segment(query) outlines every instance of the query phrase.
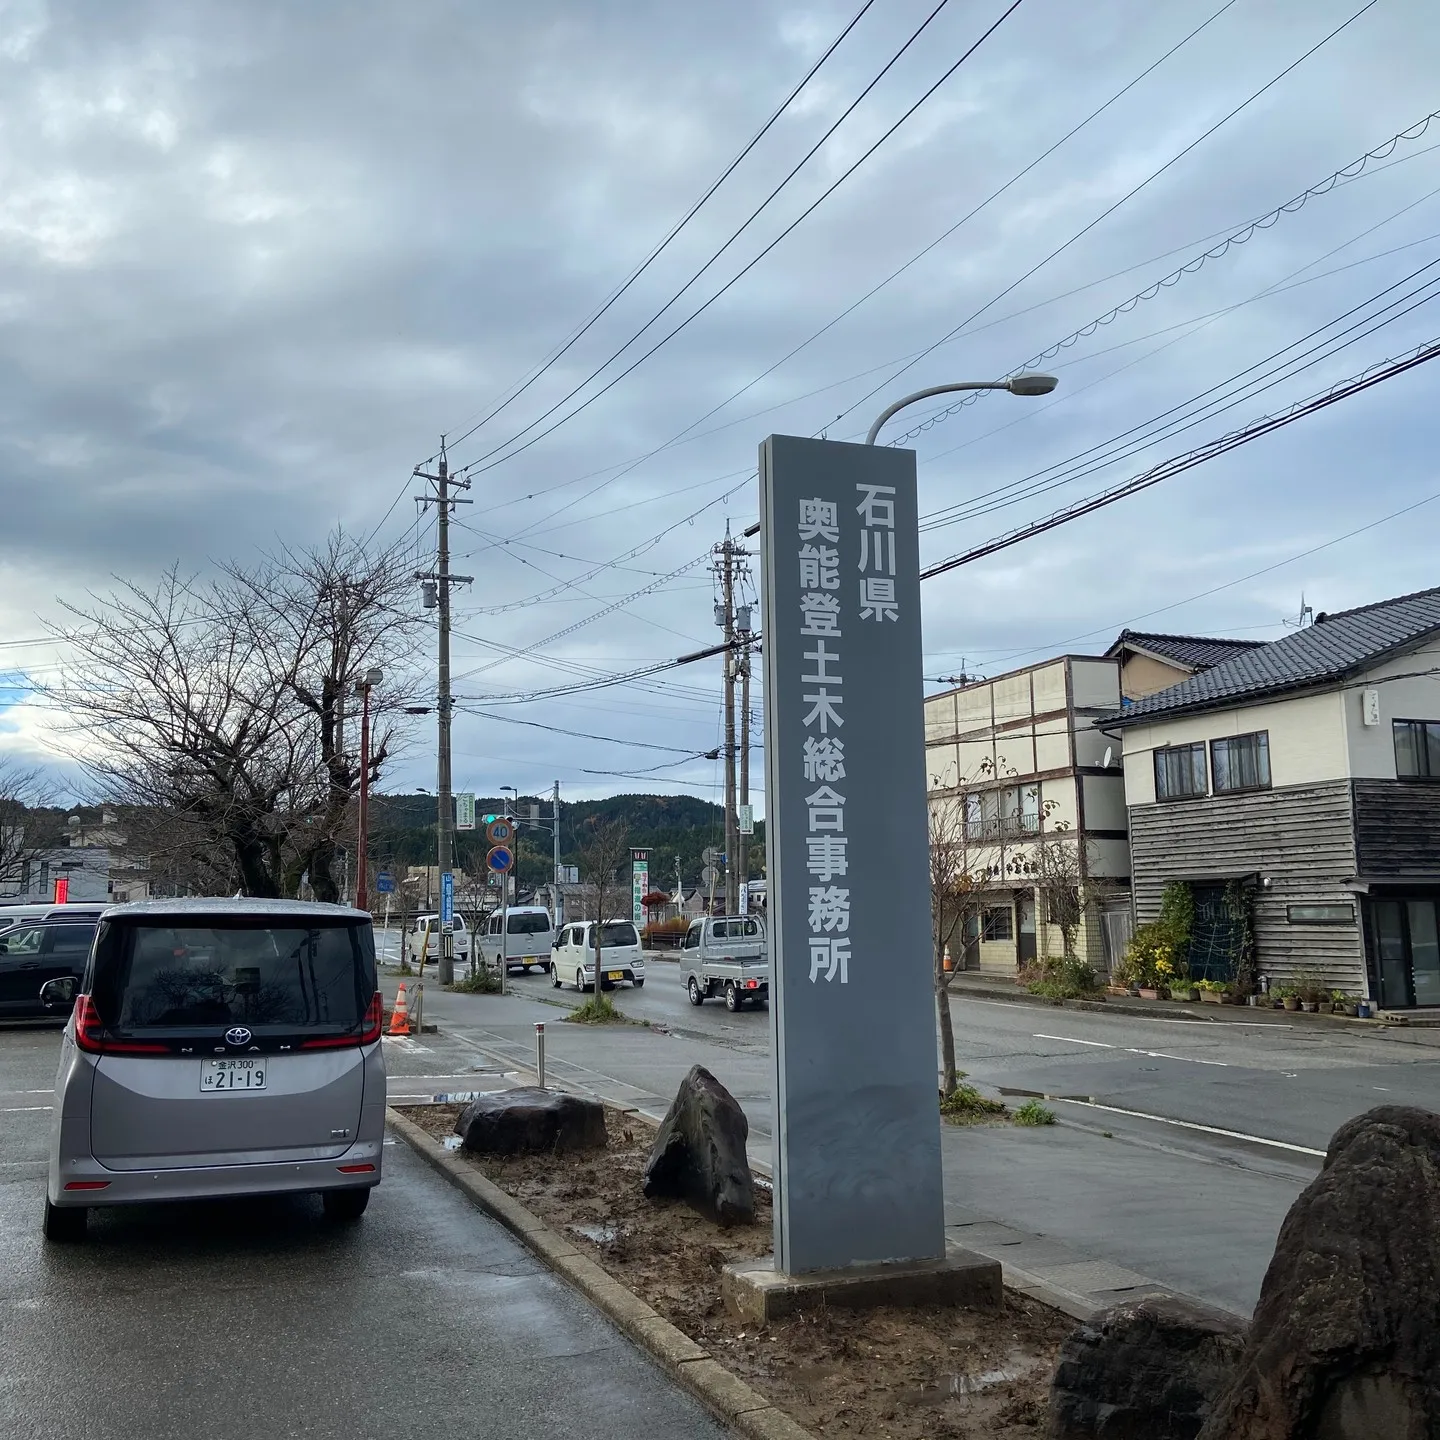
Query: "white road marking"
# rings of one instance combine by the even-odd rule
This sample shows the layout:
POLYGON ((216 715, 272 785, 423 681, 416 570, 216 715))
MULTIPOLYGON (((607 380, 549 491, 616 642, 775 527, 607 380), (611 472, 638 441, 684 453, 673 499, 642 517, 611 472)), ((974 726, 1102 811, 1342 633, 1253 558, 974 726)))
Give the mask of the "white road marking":
POLYGON ((18 1113, 27 1112, 50 1111, 54 1109, 54 1105, 39 1105, 35 1106, 13 1107, 7 1107, 0 1109, 0 1113, 18 1113))
POLYGON ((1047 1097, 1055 1102, 1077 1105, 1109 1113, 1114 1113, 1235 1139, 1323 1158, 1327 1151, 1218 1127, 1093 1102, 1058 1097, 1047 1097))
POLYGON ((1135 1047, 1121 1047, 1110 1044, 1071 1037, 1041 1034, 1032 1034, 1032 1038, 1043 1039, 1092 1047, 1118 1050, 1151 1058, 1166 1058, 1174 1060, 1229 1068, 1228 1062, 1171 1055, 1165 1052, 1157 1052, 1135 1047))

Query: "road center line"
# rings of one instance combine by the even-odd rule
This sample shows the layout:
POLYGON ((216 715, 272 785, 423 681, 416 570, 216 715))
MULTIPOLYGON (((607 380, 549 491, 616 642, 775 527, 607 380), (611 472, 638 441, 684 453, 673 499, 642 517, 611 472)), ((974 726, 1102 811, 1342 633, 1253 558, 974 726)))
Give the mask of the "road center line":
POLYGON ((12 1107, 6 1107, 0 1109, 0 1113, 22 1113, 27 1112, 50 1111, 54 1109, 54 1105, 38 1105, 34 1106, 12 1107))
POLYGON ((1116 1047, 1110 1044, 1080 1039, 1072 1037, 1066 1037, 1044 1034, 1033 1034, 1032 1038, 1078 1044, 1098 1048, 1115 1049, 1116 1047))
POLYGON ((1053 1096, 1055 1102, 1076 1105, 1105 1112, 1143 1119, 1206 1133, 1322 1158, 1326 1156, 1326 1151, 1218 1127, 1102 1104, 1098 1102, 1070 1099, 1053 1096))
POLYGON ((1167 1058, 1172 1060, 1229 1068, 1228 1062, 1202 1059, 1195 1057, 1184 1057, 1172 1055, 1165 1052, 1155 1052, 1133 1047, 1125 1047, 1127 1052, 1152 1058, 1167 1058))

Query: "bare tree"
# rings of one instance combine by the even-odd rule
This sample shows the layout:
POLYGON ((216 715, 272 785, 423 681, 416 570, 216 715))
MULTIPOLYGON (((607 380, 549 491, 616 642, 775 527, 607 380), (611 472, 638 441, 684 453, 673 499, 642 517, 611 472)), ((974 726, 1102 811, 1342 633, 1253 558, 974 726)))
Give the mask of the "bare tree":
POLYGON ((53 794, 40 767, 26 765, 10 756, 0 756, 0 883, 22 885, 33 863, 47 847, 45 829, 35 811, 53 801, 53 794))
POLYGON ((338 899, 332 868, 336 838, 347 830, 359 763, 345 743, 345 697, 369 666, 388 662, 399 672, 385 690, 371 764, 373 782, 393 750, 392 708, 402 703, 413 664, 401 558, 393 551, 374 557, 339 534, 315 552, 284 552, 246 570, 232 565, 218 580, 202 583, 170 570, 151 591, 129 582, 84 607, 69 607, 78 624, 61 632, 76 658, 50 693, 69 715, 88 772, 107 800, 153 809, 171 818, 174 844, 190 843, 204 858, 196 868, 209 884, 224 875, 247 894, 271 898, 294 892, 306 868, 318 898, 338 899))
POLYGON ((1065 834, 1058 829, 1034 845, 1030 860, 1034 886, 1041 902, 1043 921, 1060 931, 1063 958, 1075 958, 1075 941, 1085 914, 1085 878, 1079 839, 1065 834))
POLYGON ((594 928, 595 946, 595 998, 598 1007, 602 986, 603 956, 603 931, 609 909, 623 888, 620 873, 629 856, 628 830, 621 820, 599 823, 597 817, 580 852, 580 868, 582 877, 594 890, 596 912, 594 928))
POLYGON ((968 783, 964 783, 942 797, 932 798, 929 810, 929 845, 934 983, 941 1041, 943 1094, 949 1095, 955 1088, 958 1076, 953 1027, 947 998, 954 971, 945 969, 945 952, 958 933, 962 938, 968 918, 979 915, 992 884, 976 862, 968 783))

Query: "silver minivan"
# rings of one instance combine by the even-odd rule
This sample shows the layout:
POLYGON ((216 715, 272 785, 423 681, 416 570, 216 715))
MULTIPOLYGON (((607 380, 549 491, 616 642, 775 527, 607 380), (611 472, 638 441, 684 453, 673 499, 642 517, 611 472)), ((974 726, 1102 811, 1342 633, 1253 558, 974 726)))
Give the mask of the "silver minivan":
POLYGON ((371 916, 331 904, 239 899, 181 899, 116 906, 104 911, 81 985, 68 978, 51 980, 41 990, 46 1004, 74 1006, 62 1040, 44 1222, 47 1239, 82 1239, 90 1207, 301 1191, 320 1192, 327 1215, 336 1220, 358 1219, 380 1179, 386 1090, 371 916))

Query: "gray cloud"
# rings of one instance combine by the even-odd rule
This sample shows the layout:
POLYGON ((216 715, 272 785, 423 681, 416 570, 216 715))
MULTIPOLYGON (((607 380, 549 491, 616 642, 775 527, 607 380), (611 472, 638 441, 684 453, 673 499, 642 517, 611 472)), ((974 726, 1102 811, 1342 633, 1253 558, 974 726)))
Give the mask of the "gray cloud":
MULTIPOLYGON (((12 0, 0 6, 0 621, 13 639, 113 572, 140 578, 346 527, 374 527, 444 428, 457 434, 568 336, 698 196, 853 10, 846 5, 460 4, 12 0)), ((503 647, 533 644, 677 567, 754 514, 748 487, 725 502, 769 429, 851 435, 906 387, 1007 370, 1166 272, 1225 226, 1266 211, 1430 109, 1440 15, 1417 0, 1387 0, 987 314, 978 328, 860 401, 897 359, 932 344, 1350 14, 1353 4, 1238 3, 1115 107, 856 313, 671 448, 621 473, 729 397, 961 216, 1219 6, 1028 0, 991 42, 817 214, 657 356, 555 434, 477 479, 455 547, 477 579, 460 628, 503 647), (546 592, 680 521, 658 544, 555 599, 546 592)), ((1042 540, 932 583, 925 604, 930 673, 1038 659, 1049 648, 1103 645, 1114 625, 1284 559, 1436 491, 1421 372, 1042 540)), ((924 510, 950 505, 1078 453, 1257 361, 1439 253, 1440 202, 1387 218, 1440 184, 1440 129, 1394 155, 1394 168, 1341 187, 1061 355, 1053 404, 988 398, 919 437, 924 510), (1184 323, 1283 283, 1417 241, 1412 247, 1246 305, 1190 331, 1184 323)), ((456 454, 470 462, 550 407, 651 314, 773 186, 931 7, 908 0, 876 7, 810 90, 660 262, 564 360, 456 454)), ((1328 609, 1430 584, 1434 514, 1426 511, 1155 619, 1170 628, 1272 634, 1305 593, 1328 609)), ((571 679, 570 665, 623 670, 711 641, 710 588, 701 567, 632 606, 467 682, 468 693, 528 691, 571 679)), ((996 6, 952 5, 810 167, 664 323, 681 320, 821 192, 971 40, 996 6)), ((673 757, 493 722, 461 722, 456 779, 482 790, 563 777, 570 794, 651 786, 586 770, 639 770, 673 757)), ((513 710, 563 728, 704 749, 717 743, 714 665, 657 683, 513 710)), ((1421 309, 1322 367, 1192 433, 1197 441, 1439 332, 1438 311, 1421 309)), ((936 559, 1185 447, 1182 435, 1110 471, 925 537, 936 559)), ((13 647, 0 662, 43 675, 54 650, 13 647)), ((465 640, 456 669, 476 670, 495 653, 465 640)), ((430 784, 421 737, 402 780, 430 784)), ((383 533, 398 538, 415 513, 402 498, 383 533)), ((677 773, 703 792, 714 780, 709 762, 677 773)))

